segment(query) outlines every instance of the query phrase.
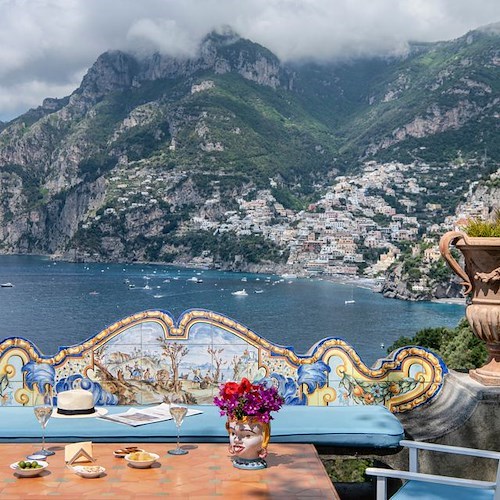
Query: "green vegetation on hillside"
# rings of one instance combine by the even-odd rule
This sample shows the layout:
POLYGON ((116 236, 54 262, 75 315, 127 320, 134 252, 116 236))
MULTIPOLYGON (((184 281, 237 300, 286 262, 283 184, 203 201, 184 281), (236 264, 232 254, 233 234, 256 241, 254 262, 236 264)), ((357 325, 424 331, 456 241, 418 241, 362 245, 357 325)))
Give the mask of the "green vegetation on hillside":
POLYGON ((218 233, 214 234, 207 231, 198 231, 194 232, 189 232, 180 236, 176 237, 175 242, 176 246, 186 246, 190 251, 193 257, 200 256, 205 253, 212 256, 216 262, 230 262, 242 264, 246 262, 253 264, 269 262, 285 262, 288 257, 288 252, 278 247, 268 240, 259 235, 254 234, 238 236, 234 232, 218 233))
POLYGON ((412 338, 402 336, 391 345, 387 350, 388 354, 394 350, 403 347, 413 345, 429 348, 437 354, 441 356, 448 367, 455 370, 467 370, 477 368, 484 365, 488 356, 488 352, 485 343, 474 335, 467 321, 463 319, 456 328, 452 329, 442 327, 436 328, 429 328, 421 330, 412 338))

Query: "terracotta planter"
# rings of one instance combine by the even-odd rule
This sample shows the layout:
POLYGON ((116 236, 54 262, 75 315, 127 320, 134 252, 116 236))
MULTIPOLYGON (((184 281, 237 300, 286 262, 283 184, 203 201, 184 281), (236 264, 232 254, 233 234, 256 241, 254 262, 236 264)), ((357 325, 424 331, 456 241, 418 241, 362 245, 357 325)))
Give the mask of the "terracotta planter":
POLYGON ((470 376, 485 385, 491 385, 500 386, 500 238, 490 237, 469 237, 461 232, 452 231, 443 235, 440 241, 440 251, 453 271, 463 279, 464 293, 471 294, 471 301, 466 310, 466 317, 475 335, 486 342, 489 353, 488 361, 483 367, 470 371, 470 376), (451 254, 449 247, 452 243, 464 255, 465 263, 465 270, 461 267, 451 254))
POLYGON ((229 447, 230 454, 233 455, 233 466, 240 469, 251 470, 256 470, 266 468, 268 463, 264 460, 267 455, 267 447, 270 436, 270 424, 261 422, 254 418, 248 417, 244 417, 239 420, 228 419, 226 423, 226 429, 228 430, 230 442, 229 447))

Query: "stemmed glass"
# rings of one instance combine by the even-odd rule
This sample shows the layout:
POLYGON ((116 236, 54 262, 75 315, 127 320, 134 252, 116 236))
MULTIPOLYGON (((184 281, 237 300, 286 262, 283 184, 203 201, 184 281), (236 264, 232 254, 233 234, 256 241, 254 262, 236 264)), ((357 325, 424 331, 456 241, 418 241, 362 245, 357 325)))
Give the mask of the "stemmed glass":
POLYGON ((180 428, 185 416, 187 413, 187 408, 182 406, 170 406, 170 412, 174 419, 177 429, 177 444, 176 448, 172 450, 168 450, 168 453, 174 455, 183 455, 188 453, 188 451, 181 448, 180 445, 180 428))
POLYGON ((47 456, 54 455, 54 452, 45 448, 45 429, 48 421, 53 411, 53 397, 52 386, 46 385, 43 392, 40 396, 40 400, 38 400, 33 408, 35 416, 39 422, 42 428, 42 449, 38 451, 34 454, 37 454, 47 456))

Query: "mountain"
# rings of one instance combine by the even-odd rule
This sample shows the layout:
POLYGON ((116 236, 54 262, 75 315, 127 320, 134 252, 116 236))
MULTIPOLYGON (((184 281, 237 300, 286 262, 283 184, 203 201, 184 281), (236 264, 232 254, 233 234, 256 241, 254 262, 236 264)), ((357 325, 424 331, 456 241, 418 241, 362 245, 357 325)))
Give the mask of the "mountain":
POLYGON ((55 254, 78 260, 138 260, 184 263, 193 261, 212 266, 237 269, 271 269, 288 262, 304 236, 308 208, 341 183, 394 161, 406 167, 383 193, 376 184, 363 186, 364 191, 381 197, 398 211, 412 212, 424 231, 427 225, 446 220, 466 194, 470 180, 486 179, 498 169, 499 151, 498 137, 500 45, 497 30, 482 28, 451 42, 414 45, 405 57, 349 61, 333 64, 284 65, 267 48, 231 33, 207 35, 194 59, 179 59, 157 54, 144 57, 117 51, 103 53, 85 75, 79 88, 64 99, 45 99, 40 107, 0 126, 0 252, 55 254), (408 189, 418 175, 419 190, 408 189))

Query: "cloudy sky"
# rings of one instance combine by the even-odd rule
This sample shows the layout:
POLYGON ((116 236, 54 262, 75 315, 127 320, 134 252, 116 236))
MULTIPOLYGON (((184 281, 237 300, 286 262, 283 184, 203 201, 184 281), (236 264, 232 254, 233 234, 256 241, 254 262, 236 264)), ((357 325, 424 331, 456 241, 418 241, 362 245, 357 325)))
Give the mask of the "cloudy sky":
POLYGON ((155 50, 174 55, 189 55, 195 52, 200 39, 210 30, 227 24, 243 36, 265 45, 285 61, 312 58, 327 60, 364 55, 376 55, 402 52, 410 40, 431 41, 452 39, 480 26, 500 21, 500 0, 0 0, 0 120, 8 120, 41 103, 45 97, 61 97, 70 94, 78 85, 86 71, 101 53, 109 49, 140 50, 155 50))

